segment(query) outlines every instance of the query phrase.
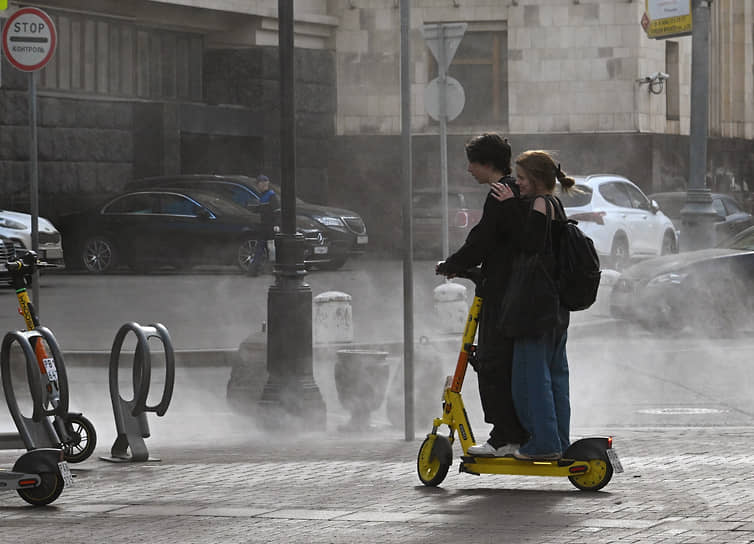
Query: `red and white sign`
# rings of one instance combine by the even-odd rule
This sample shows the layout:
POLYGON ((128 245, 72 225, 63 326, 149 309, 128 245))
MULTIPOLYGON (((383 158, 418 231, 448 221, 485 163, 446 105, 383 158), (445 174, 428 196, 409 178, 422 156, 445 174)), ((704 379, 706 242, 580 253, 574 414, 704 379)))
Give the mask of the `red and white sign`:
POLYGON ((10 63, 19 70, 30 72, 43 68, 51 59, 55 50, 57 39, 55 27, 51 18, 44 12, 38 8, 26 7, 15 12, 6 22, 2 34, 3 50, 10 63))

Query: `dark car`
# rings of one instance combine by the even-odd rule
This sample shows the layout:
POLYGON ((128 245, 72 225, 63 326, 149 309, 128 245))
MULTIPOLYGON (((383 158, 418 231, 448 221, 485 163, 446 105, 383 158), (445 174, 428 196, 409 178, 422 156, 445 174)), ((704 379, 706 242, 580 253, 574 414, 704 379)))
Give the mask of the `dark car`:
MULTIPOLYGON (((321 264, 320 268, 335 269, 340 268, 346 261, 348 256, 363 254, 368 243, 368 235, 363 219, 354 211, 308 203, 296 198, 296 214, 306 217, 320 225, 334 254, 339 256, 321 264)), ((215 192, 245 207, 253 208, 259 204, 259 196, 254 179, 247 176, 237 175, 200 174, 196 175, 165 176, 139 179, 128 184, 128 188, 181 187, 198 187, 215 192)), ((280 187, 272 184, 272 188, 280 195, 280 187)))
POLYGON ((651 330, 664 329, 680 329, 691 325, 695 331, 718 332, 728 332, 751 326, 751 321, 754 314, 754 227, 750 227, 714 248, 663 256, 644 261, 624 270, 614 286, 610 298, 611 314, 616 317, 637 321, 651 330))
MULTIPOLYGON (((715 223, 717 240, 721 241, 753 225, 752 215, 746 212, 738 201, 729 194, 711 193, 712 205, 718 217, 715 223)), ((649 198, 655 200, 661 209, 672 221, 679 236, 681 227, 681 211, 685 204, 687 196, 687 192, 664 192, 649 195, 649 198)))
MULTIPOLYGON (((439 258, 442 250, 442 205, 440 188, 422 188, 415 190, 412 203, 414 222, 414 251, 418 254, 428 254, 439 258)), ((469 186, 448 187, 448 231, 449 249, 451 253, 461 247, 470 231, 478 222, 481 218, 484 204, 488 191, 488 187, 469 186)))
MULTIPOLYGON (((247 209, 206 190, 136 190, 124 193, 91 210, 63 217, 60 223, 63 234, 68 268, 84 268, 91 273, 103 273, 111 271, 119 265, 126 265, 137 271, 144 272, 165 266, 182 269, 201 264, 237 265, 245 273, 254 265, 254 251, 263 230, 261 214, 247 209)), ((307 252, 318 260, 330 252, 321 231, 311 222, 302 230, 307 242, 307 252)))

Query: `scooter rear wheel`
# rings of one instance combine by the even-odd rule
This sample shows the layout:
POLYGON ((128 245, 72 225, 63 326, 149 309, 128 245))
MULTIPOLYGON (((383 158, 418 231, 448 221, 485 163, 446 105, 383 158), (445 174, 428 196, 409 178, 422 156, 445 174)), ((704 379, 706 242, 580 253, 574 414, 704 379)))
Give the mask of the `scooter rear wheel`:
POLYGON ((427 486, 438 486, 444 479, 452 462, 452 448, 450 442, 447 437, 436 435, 430 435, 423 442, 420 448, 417 460, 417 465, 418 475, 423 484, 427 486))
POLYGON ((19 489, 17 491, 21 498, 28 503, 35 506, 44 506, 52 503, 59 497, 63 490, 65 484, 60 474, 53 472, 43 472, 39 474, 41 481, 38 487, 19 489))
POLYGON ((596 491, 601 489, 607 485, 611 479, 613 474, 613 468, 606 456, 604 458, 589 460, 590 469, 587 473, 576 476, 569 476, 569 479, 574 486, 583 491, 596 491))

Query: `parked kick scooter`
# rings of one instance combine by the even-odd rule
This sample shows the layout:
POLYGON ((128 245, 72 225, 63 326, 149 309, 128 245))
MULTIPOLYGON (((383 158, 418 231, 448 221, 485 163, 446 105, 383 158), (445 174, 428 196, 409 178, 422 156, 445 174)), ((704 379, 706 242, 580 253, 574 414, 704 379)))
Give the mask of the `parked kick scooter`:
POLYGON ((477 288, 469 312, 463 336, 463 341, 454 376, 447 377, 443 395, 442 417, 434 419, 432 430, 421 445, 418 456, 417 465, 419 479, 427 486, 437 486, 443 481, 452 462, 452 447, 456 434, 460 439, 463 453, 458 471, 478 475, 485 473, 568 477, 572 484, 580 490, 595 491, 605 487, 614 473, 624 471, 612 446, 612 437, 590 437, 573 442, 563 454, 563 458, 551 461, 519 460, 512 456, 500 457, 471 456, 467 454, 468 448, 476 443, 461 396, 461 390, 468 364, 474 361, 476 354, 475 338, 482 301, 479 292, 481 277, 479 269, 472 269, 456 276, 472 280, 477 288), (447 425, 450 431, 448 438, 438 434, 438 429, 443 425, 447 425))
MULTIPOLYGON (((92 423, 80 413, 67 412, 67 408, 62 409, 66 412, 61 415, 58 410, 61 400, 61 381, 66 383, 66 390, 63 394, 67 396, 67 379, 64 375, 59 379, 54 357, 48 355, 44 342, 39 338, 34 338, 34 348, 39 370, 47 391, 47 399, 52 407, 51 411, 45 411, 45 415, 54 415, 53 426, 59 438, 60 446, 64 452, 66 461, 73 463, 82 462, 92 454, 96 446, 96 432, 92 423)), ((39 261, 34 251, 17 251, 16 259, 7 262, 7 268, 18 299, 19 311, 23 317, 28 331, 40 327, 40 321, 30 300, 26 287, 30 283, 36 268, 55 268, 55 266, 39 261)))

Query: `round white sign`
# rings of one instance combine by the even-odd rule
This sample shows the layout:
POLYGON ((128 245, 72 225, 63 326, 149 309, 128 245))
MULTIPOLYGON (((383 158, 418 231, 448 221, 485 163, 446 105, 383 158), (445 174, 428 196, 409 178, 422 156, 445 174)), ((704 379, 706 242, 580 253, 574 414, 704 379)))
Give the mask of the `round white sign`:
MULTIPOLYGON (((446 75, 446 82, 445 86, 446 96, 446 116, 448 121, 454 120, 462 111, 465 104, 465 93, 460 82, 454 78, 446 75)), ((424 104, 427 112, 434 120, 439 120, 440 116, 440 87, 439 78, 436 78, 427 84, 424 94, 424 104)))
POLYGON ((3 50, 10 63, 19 70, 31 72, 41 69, 48 63, 54 54, 57 38, 53 21, 46 13, 37 8, 29 7, 16 11, 7 21, 3 29, 3 50))

